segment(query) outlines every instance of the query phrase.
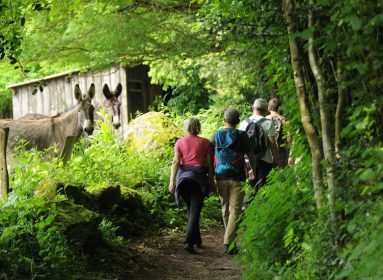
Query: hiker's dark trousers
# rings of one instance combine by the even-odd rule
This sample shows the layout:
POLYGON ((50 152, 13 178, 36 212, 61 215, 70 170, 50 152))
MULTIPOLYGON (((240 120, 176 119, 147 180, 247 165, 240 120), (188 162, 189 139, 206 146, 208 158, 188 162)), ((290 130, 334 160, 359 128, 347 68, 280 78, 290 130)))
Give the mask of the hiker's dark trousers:
POLYGON ((200 233, 199 220, 200 222, 200 214, 202 209, 204 197, 202 193, 201 188, 198 183, 192 180, 184 180, 180 186, 180 194, 182 198, 185 202, 187 207, 188 215, 188 225, 187 227, 185 243, 191 246, 194 245, 201 245, 202 241, 200 233))
POLYGON ((267 177, 273 167, 273 163, 269 163, 262 160, 257 160, 257 162, 256 175, 254 180, 250 182, 251 186, 256 190, 257 193, 266 183, 267 177))
POLYGON ((270 172, 274 166, 273 163, 269 163, 262 160, 257 160, 257 165, 255 179, 248 182, 252 188, 251 192, 246 194, 245 197, 244 202, 244 206, 247 207, 250 203, 251 201, 257 193, 266 183, 267 177, 270 172))

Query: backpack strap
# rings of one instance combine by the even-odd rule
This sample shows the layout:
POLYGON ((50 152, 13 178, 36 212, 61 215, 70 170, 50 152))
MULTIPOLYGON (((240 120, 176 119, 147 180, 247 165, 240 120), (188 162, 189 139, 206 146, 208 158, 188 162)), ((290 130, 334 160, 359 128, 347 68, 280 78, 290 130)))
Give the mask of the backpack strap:
POLYGON ((256 121, 254 120, 249 119, 251 118, 246 118, 245 121, 247 122, 247 126, 245 130, 247 133, 249 126, 250 128, 250 124, 254 122, 254 123, 258 123, 261 124, 266 120, 268 120, 264 117, 262 117, 262 118, 256 121))
POLYGON ((257 121, 257 122, 261 124, 265 121, 268 120, 264 117, 260 119, 257 121))
POLYGON ((250 118, 246 118, 245 120, 247 123, 245 130, 245 132, 247 132, 249 128, 251 123, 252 123, 252 120, 250 118))

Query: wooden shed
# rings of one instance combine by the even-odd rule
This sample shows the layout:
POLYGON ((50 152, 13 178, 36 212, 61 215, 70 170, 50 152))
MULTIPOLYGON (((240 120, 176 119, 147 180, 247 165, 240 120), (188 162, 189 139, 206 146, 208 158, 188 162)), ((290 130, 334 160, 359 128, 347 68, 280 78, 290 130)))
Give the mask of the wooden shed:
POLYGON ((122 83, 122 92, 120 97, 121 105, 121 128, 119 128, 124 135, 126 131, 128 122, 138 111, 143 112, 147 112, 149 105, 154 101, 155 97, 162 94, 161 86, 150 84, 150 80, 148 76, 149 67, 142 65, 130 68, 128 67, 112 67, 106 70, 97 72, 80 73, 79 71, 70 71, 37 79, 30 81, 14 84, 9 86, 13 91, 13 118, 16 119, 30 113, 35 113, 50 116, 66 111, 74 106, 76 103, 74 96, 74 88, 77 83, 84 93, 93 82, 95 85, 96 93, 93 103, 97 108, 101 107, 105 100, 102 90, 103 85, 107 83, 111 90, 114 90, 118 83, 122 83), (41 93, 38 89, 37 94, 31 95, 36 84, 42 80, 46 83, 41 93))

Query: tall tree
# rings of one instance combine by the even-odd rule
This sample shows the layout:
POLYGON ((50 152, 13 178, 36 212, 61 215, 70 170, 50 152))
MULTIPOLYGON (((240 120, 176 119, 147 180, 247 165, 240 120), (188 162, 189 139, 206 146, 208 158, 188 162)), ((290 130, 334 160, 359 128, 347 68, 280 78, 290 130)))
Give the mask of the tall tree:
MULTIPOLYGON (((331 105, 329 101, 328 95, 330 91, 327 86, 326 79, 321 68, 319 61, 318 52, 315 46, 315 32, 312 32, 308 40, 308 54, 310 67, 315 78, 319 104, 320 119, 322 136, 322 142, 323 152, 326 163, 326 170, 327 184, 329 191, 329 207, 331 219, 334 226, 336 223, 336 218, 334 206, 335 206, 335 193, 336 183, 334 170, 335 162, 335 154, 333 126, 334 118, 331 114, 331 105)), ((314 0, 309 0, 308 28, 315 31, 315 16, 314 9, 315 11, 314 0)))
POLYGON ((302 52, 302 47, 298 42, 296 37, 294 37, 298 31, 297 24, 296 12, 294 8, 294 4, 292 0, 283 0, 283 10, 289 36, 289 40, 291 57, 291 62, 293 70, 294 80, 300 108, 301 119, 310 147, 312 162, 312 169, 313 181, 315 196, 315 200, 318 208, 322 208, 324 205, 324 189, 322 180, 321 163, 322 156, 317 133, 313 124, 312 123, 312 116, 308 107, 307 100, 307 92, 305 84, 306 84, 302 62, 304 55, 302 52))

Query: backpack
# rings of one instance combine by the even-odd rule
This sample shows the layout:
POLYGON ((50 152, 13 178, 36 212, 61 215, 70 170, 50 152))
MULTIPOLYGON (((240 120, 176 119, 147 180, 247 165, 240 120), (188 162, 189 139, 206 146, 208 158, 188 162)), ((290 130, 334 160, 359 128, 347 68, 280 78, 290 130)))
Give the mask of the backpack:
POLYGON ((235 129, 236 130, 220 130, 214 135, 215 151, 214 161, 215 163, 215 171, 217 176, 228 177, 236 177, 240 178, 244 172, 244 153, 238 149, 239 142, 239 137, 240 131, 235 129))
POLYGON ((276 141, 278 148, 280 148, 282 147, 284 143, 283 136, 283 129, 282 120, 285 118, 277 119, 272 118, 271 121, 272 121, 274 126, 276 130, 276 141))
POLYGON ((267 150, 268 146, 266 137, 264 131, 262 127, 262 123, 267 119, 263 118, 257 121, 253 121, 248 118, 246 121, 248 124, 245 130, 249 137, 252 144, 253 150, 254 156, 255 154, 256 159, 261 159, 265 154, 267 150))

